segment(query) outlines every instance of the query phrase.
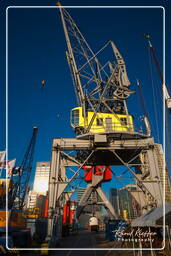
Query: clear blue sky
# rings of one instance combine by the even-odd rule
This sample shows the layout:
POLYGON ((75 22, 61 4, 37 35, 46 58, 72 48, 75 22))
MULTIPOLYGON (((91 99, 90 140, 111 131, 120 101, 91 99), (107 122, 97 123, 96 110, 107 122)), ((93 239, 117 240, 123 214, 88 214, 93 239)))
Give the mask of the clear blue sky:
MULTIPOLYGON (((9 146, 9 159, 17 158, 20 162, 25 148, 32 133, 32 126, 39 126, 39 131, 38 135, 34 160, 34 166, 36 161, 50 161, 51 155, 52 139, 56 137, 73 137, 74 135, 69 121, 70 113, 70 109, 76 106, 76 101, 72 82, 67 62, 65 56, 66 44, 58 9, 24 9, 9 9, 9 63, 8 76, 9 82, 8 86, 9 126, 8 132, 9 146), (41 80, 45 80, 45 87, 42 91, 41 84, 41 80)), ((69 9, 71 15, 78 25, 81 31, 94 51, 96 52, 106 41, 110 40, 114 41, 125 60, 127 67, 128 76, 131 82, 131 88, 136 90, 136 78, 140 79, 146 102, 153 126, 153 134, 157 140, 154 118, 154 112, 148 54, 147 47, 147 43, 143 37, 143 33, 149 33, 152 37, 152 41, 157 53, 160 62, 162 62, 162 24, 162 9, 114 9, 82 9, 69 9)), ((2 58, 0 58, 1 103, 2 113, 0 114, 1 128, 1 150, 5 149, 5 9, 7 6, 20 5, 43 5, 54 6, 56 1, 16 1, 5 1, 0 4, 1 9, 0 24, 1 24, 0 49, 2 58)), ((94 0, 82 1, 66 1, 62 1, 63 6, 70 5, 136 5, 161 5, 166 7, 166 72, 168 72, 171 54, 169 48, 171 44, 171 38, 169 32, 169 28, 171 24, 170 18, 168 14, 170 9, 167 0, 163 1, 148 0, 144 1, 98 1, 94 0)), ((137 98, 137 96, 132 96, 129 101, 129 112, 135 116, 139 116, 141 112, 137 98)), ((158 96, 156 103, 159 113, 159 118, 160 140, 162 143, 162 114, 161 101, 158 96)), ((154 68, 154 81, 157 89, 161 84, 154 68)), ((166 73, 166 79, 169 85, 171 78, 170 74, 166 73)))

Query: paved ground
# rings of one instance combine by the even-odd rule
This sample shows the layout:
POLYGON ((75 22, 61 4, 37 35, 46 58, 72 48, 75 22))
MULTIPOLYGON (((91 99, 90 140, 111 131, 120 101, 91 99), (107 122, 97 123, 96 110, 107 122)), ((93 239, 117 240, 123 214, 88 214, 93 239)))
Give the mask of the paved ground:
MULTIPOLYGON (((95 250, 94 248, 113 248, 121 245, 116 245, 113 241, 111 242, 105 240, 105 237, 104 232, 100 232, 96 233, 97 232, 91 232, 87 230, 83 230, 85 231, 81 231, 76 235, 71 235, 67 237, 63 237, 58 248, 59 249, 64 249, 68 248, 68 250, 51 250, 48 255, 53 256, 57 255, 58 256, 120 256, 125 255, 125 253, 116 251, 100 250, 95 250), (69 248, 78 248, 78 250, 72 250, 69 248), (87 247, 90 250, 86 250, 87 247), (79 249, 84 249, 82 250, 79 249)), ((24 252, 19 254, 21 255, 25 255, 34 256, 41 255, 39 250, 39 252, 31 251, 33 252, 24 252)), ((132 253, 128 253, 127 256, 132 256, 132 253)))
MULTIPOLYGON (((120 242, 109 241, 105 240, 105 237, 104 232, 91 232, 87 230, 83 231, 81 231, 76 235, 71 235, 67 237, 63 237, 58 248, 58 249, 67 248, 69 249, 67 250, 53 250, 49 251, 48 255, 51 256, 105 256, 154 256, 163 255, 170 256, 171 254, 165 254, 161 253, 159 254, 156 252, 153 253, 148 251, 144 252, 123 251, 115 250, 96 250, 93 248, 119 248, 123 248, 123 244, 119 243, 120 242), (78 248, 78 250, 73 250, 69 248, 78 248), (88 247, 89 250, 84 249, 88 247)), ((20 253, 19 255, 24 256, 26 255, 31 256, 35 256, 42 255, 44 254, 39 251, 32 251, 28 252, 25 251, 20 253)))

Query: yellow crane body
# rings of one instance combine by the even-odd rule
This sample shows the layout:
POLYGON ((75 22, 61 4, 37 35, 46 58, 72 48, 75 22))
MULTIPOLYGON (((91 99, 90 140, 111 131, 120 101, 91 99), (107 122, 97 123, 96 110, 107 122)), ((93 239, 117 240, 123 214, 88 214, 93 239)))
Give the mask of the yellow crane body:
POLYGON ((134 132, 133 116, 124 114, 119 114, 103 113, 99 112, 95 114, 93 111, 88 111, 87 114, 86 118, 83 117, 83 111, 82 107, 76 107, 71 110, 71 124, 72 128, 85 130, 89 128, 89 132, 93 134, 111 132, 109 133, 116 132, 134 132))

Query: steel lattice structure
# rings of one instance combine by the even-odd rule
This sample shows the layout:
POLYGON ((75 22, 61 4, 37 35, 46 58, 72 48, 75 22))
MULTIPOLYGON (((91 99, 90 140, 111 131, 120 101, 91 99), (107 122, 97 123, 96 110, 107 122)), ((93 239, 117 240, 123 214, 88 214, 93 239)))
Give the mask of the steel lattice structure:
POLYGON ((115 114, 119 113, 128 114, 128 111, 126 103, 126 99, 134 92, 129 89, 130 85, 126 70, 126 66, 124 60, 113 41, 109 41, 98 51, 94 53, 83 36, 76 24, 69 14, 64 8, 60 8, 60 12, 67 44, 68 50, 66 53, 72 76, 77 99, 78 105, 83 107, 83 113, 86 118, 86 110, 91 110, 95 113, 94 115, 98 112, 110 113, 115 114), (110 48, 110 58, 106 57, 106 52, 107 48, 110 48))
POLYGON ((28 146, 20 166, 19 168, 14 167, 12 171, 12 178, 11 176, 12 183, 12 187, 10 191, 9 190, 8 203, 8 208, 10 209, 15 208, 21 210, 22 210, 25 204, 25 198, 29 188, 28 187, 30 177, 32 168, 33 160, 34 153, 36 140, 38 129, 37 127, 33 127, 33 133, 28 146))
MULTIPOLYGON (((62 213, 63 206, 80 184, 81 172, 83 166, 98 166, 102 165, 107 166, 124 166, 126 171, 131 174, 136 185, 136 191, 131 192, 141 207, 142 213, 159 206, 163 204, 163 188, 165 176, 164 168, 165 164, 161 145, 155 143, 149 132, 145 134, 127 130, 126 132, 119 131, 114 133, 110 132, 101 134, 96 133, 91 136, 78 136, 75 138, 58 138, 53 140, 51 167, 49 185, 49 213, 47 239, 52 241, 57 237, 54 233, 62 213)), ((127 75, 125 62, 115 45, 112 41, 107 42, 96 54, 92 51, 76 24, 68 13, 63 7, 59 6, 63 26, 68 49, 67 54, 67 58, 71 72, 78 103, 83 109, 83 117, 87 118, 87 112, 90 110, 94 113, 86 131, 87 135, 90 130, 92 124, 98 112, 105 113, 110 113, 117 116, 118 112, 129 116, 126 100, 134 92, 130 90, 130 83, 127 75), (112 52, 111 59, 105 57, 105 51, 107 47, 111 47, 112 52)), ((98 176, 93 173, 91 182, 85 191, 77 207, 77 217, 79 217, 82 211, 87 204, 92 193, 97 193, 101 199, 101 203, 108 211, 109 215, 113 218, 118 218, 115 210, 100 187, 103 180, 103 176, 98 176)), ((121 173, 120 178, 123 178, 121 173)))

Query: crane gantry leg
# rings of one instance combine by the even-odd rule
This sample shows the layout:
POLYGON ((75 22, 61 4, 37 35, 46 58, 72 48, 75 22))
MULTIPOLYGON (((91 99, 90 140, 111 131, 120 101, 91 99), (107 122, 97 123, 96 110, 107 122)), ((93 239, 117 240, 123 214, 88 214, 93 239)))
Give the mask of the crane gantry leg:
MULTIPOLYGON (((111 140, 102 145, 95 143, 91 139, 84 140, 73 138, 53 139, 53 145, 50 176, 49 187, 49 208, 48 235, 49 239, 52 239, 55 222, 59 224, 62 213, 62 208, 64 203, 61 199, 64 193, 70 193, 70 196, 79 187, 78 180, 81 169, 84 165, 88 165, 125 166, 133 175, 138 190, 131 193, 143 210, 145 212, 152 208, 157 207, 163 204, 163 197, 164 171, 164 159, 161 150, 161 145, 154 143, 153 138, 143 138, 139 139, 132 139, 122 140, 124 139, 111 140), (72 169, 73 175, 69 177, 67 173, 69 169, 72 169)), ((117 217, 115 211, 106 197, 100 186, 101 180, 99 179, 93 179, 91 184, 88 186, 79 203, 77 211, 78 218, 83 208, 84 208, 93 190, 95 190, 103 201, 103 205, 107 207, 111 215, 115 218, 117 217)))

